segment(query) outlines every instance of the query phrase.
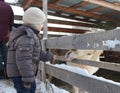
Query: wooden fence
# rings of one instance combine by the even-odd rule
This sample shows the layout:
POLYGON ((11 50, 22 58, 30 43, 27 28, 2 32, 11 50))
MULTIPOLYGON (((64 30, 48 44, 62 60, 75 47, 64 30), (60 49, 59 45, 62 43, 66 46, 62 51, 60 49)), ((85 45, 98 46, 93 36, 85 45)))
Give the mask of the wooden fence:
MULTIPOLYGON (((113 30, 107 31, 105 32, 93 33, 77 35, 70 36, 66 36, 54 38, 44 40, 46 48, 53 49, 78 49, 95 50, 103 50, 116 51, 120 51, 120 29, 115 29, 113 30)), ((47 73, 59 79, 72 85, 74 85, 78 87, 82 88, 88 91, 90 92, 88 93, 120 93, 120 83, 111 83, 110 81, 106 81, 94 78, 91 77, 78 74, 64 69, 55 67, 55 66, 47 64, 45 64, 46 73, 47 73)), ((95 61, 79 59, 75 59, 74 62, 76 62, 78 64, 83 64, 87 65, 94 66, 106 69, 120 72, 120 64, 116 63, 113 62, 113 63, 99 61, 95 61)), ((64 57, 58 56, 57 59, 59 60, 66 61, 64 57)))

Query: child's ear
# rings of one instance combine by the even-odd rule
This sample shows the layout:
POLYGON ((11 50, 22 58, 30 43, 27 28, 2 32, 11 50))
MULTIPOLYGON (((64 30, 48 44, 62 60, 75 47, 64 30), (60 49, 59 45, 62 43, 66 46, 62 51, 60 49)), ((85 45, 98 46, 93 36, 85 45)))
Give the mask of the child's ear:
POLYGON ((39 25, 38 28, 39 31, 41 31, 43 27, 43 25, 39 25))

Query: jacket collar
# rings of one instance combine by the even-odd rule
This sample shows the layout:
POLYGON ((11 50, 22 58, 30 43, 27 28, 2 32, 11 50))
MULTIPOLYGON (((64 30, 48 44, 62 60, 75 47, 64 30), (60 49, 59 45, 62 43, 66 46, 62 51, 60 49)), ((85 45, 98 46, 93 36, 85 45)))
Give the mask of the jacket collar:
POLYGON ((39 31, 30 26, 26 25, 23 26, 25 26, 31 29, 32 29, 35 34, 39 34, 39 31))

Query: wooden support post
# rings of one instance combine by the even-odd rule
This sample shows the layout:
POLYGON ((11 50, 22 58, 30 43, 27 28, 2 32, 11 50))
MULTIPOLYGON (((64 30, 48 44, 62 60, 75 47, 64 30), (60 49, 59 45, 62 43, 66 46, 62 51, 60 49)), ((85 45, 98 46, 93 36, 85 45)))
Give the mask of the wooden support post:
MULTIPOLYGON (((47 39, 48 35, 48 31, 47 22, 48 24, 47 15, 47 5, 48 7, 47 2, 48 4, 47 0, 43 0, 43 12, 44 12, 46 17, 46 21, 44 22, 43 31, 43 39, 47 39)), ((45 62, 43 62, 41 66, 42 70, 42 81, 44 81, 45 83, 46 77, 45 64, 45 62)), ((43 50, 46 50, 45 42, 46 41, 42 40, 42 46, 43 50)))
POLYGON ((44 22, 43 31, 44 29, 43 38, 47 38, 48 36, 48 28, 47 23, 48 25, 47 14, 47 8, 48 4, 47 0, 43 0, 43 10, 46 16, 46 21, 44 22))

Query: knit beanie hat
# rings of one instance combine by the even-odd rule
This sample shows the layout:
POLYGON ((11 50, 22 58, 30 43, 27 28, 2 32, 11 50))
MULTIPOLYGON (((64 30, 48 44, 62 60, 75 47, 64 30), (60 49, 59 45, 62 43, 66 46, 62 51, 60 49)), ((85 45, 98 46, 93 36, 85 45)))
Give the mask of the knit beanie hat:
POLYGON ((32 7, 28 8, 25 12, 23 16, 23 23, 29 25, 30 25, 36 28, 40 25, 42 25, 46 19, 45 15, 42 10, 36 7, 32 7))

